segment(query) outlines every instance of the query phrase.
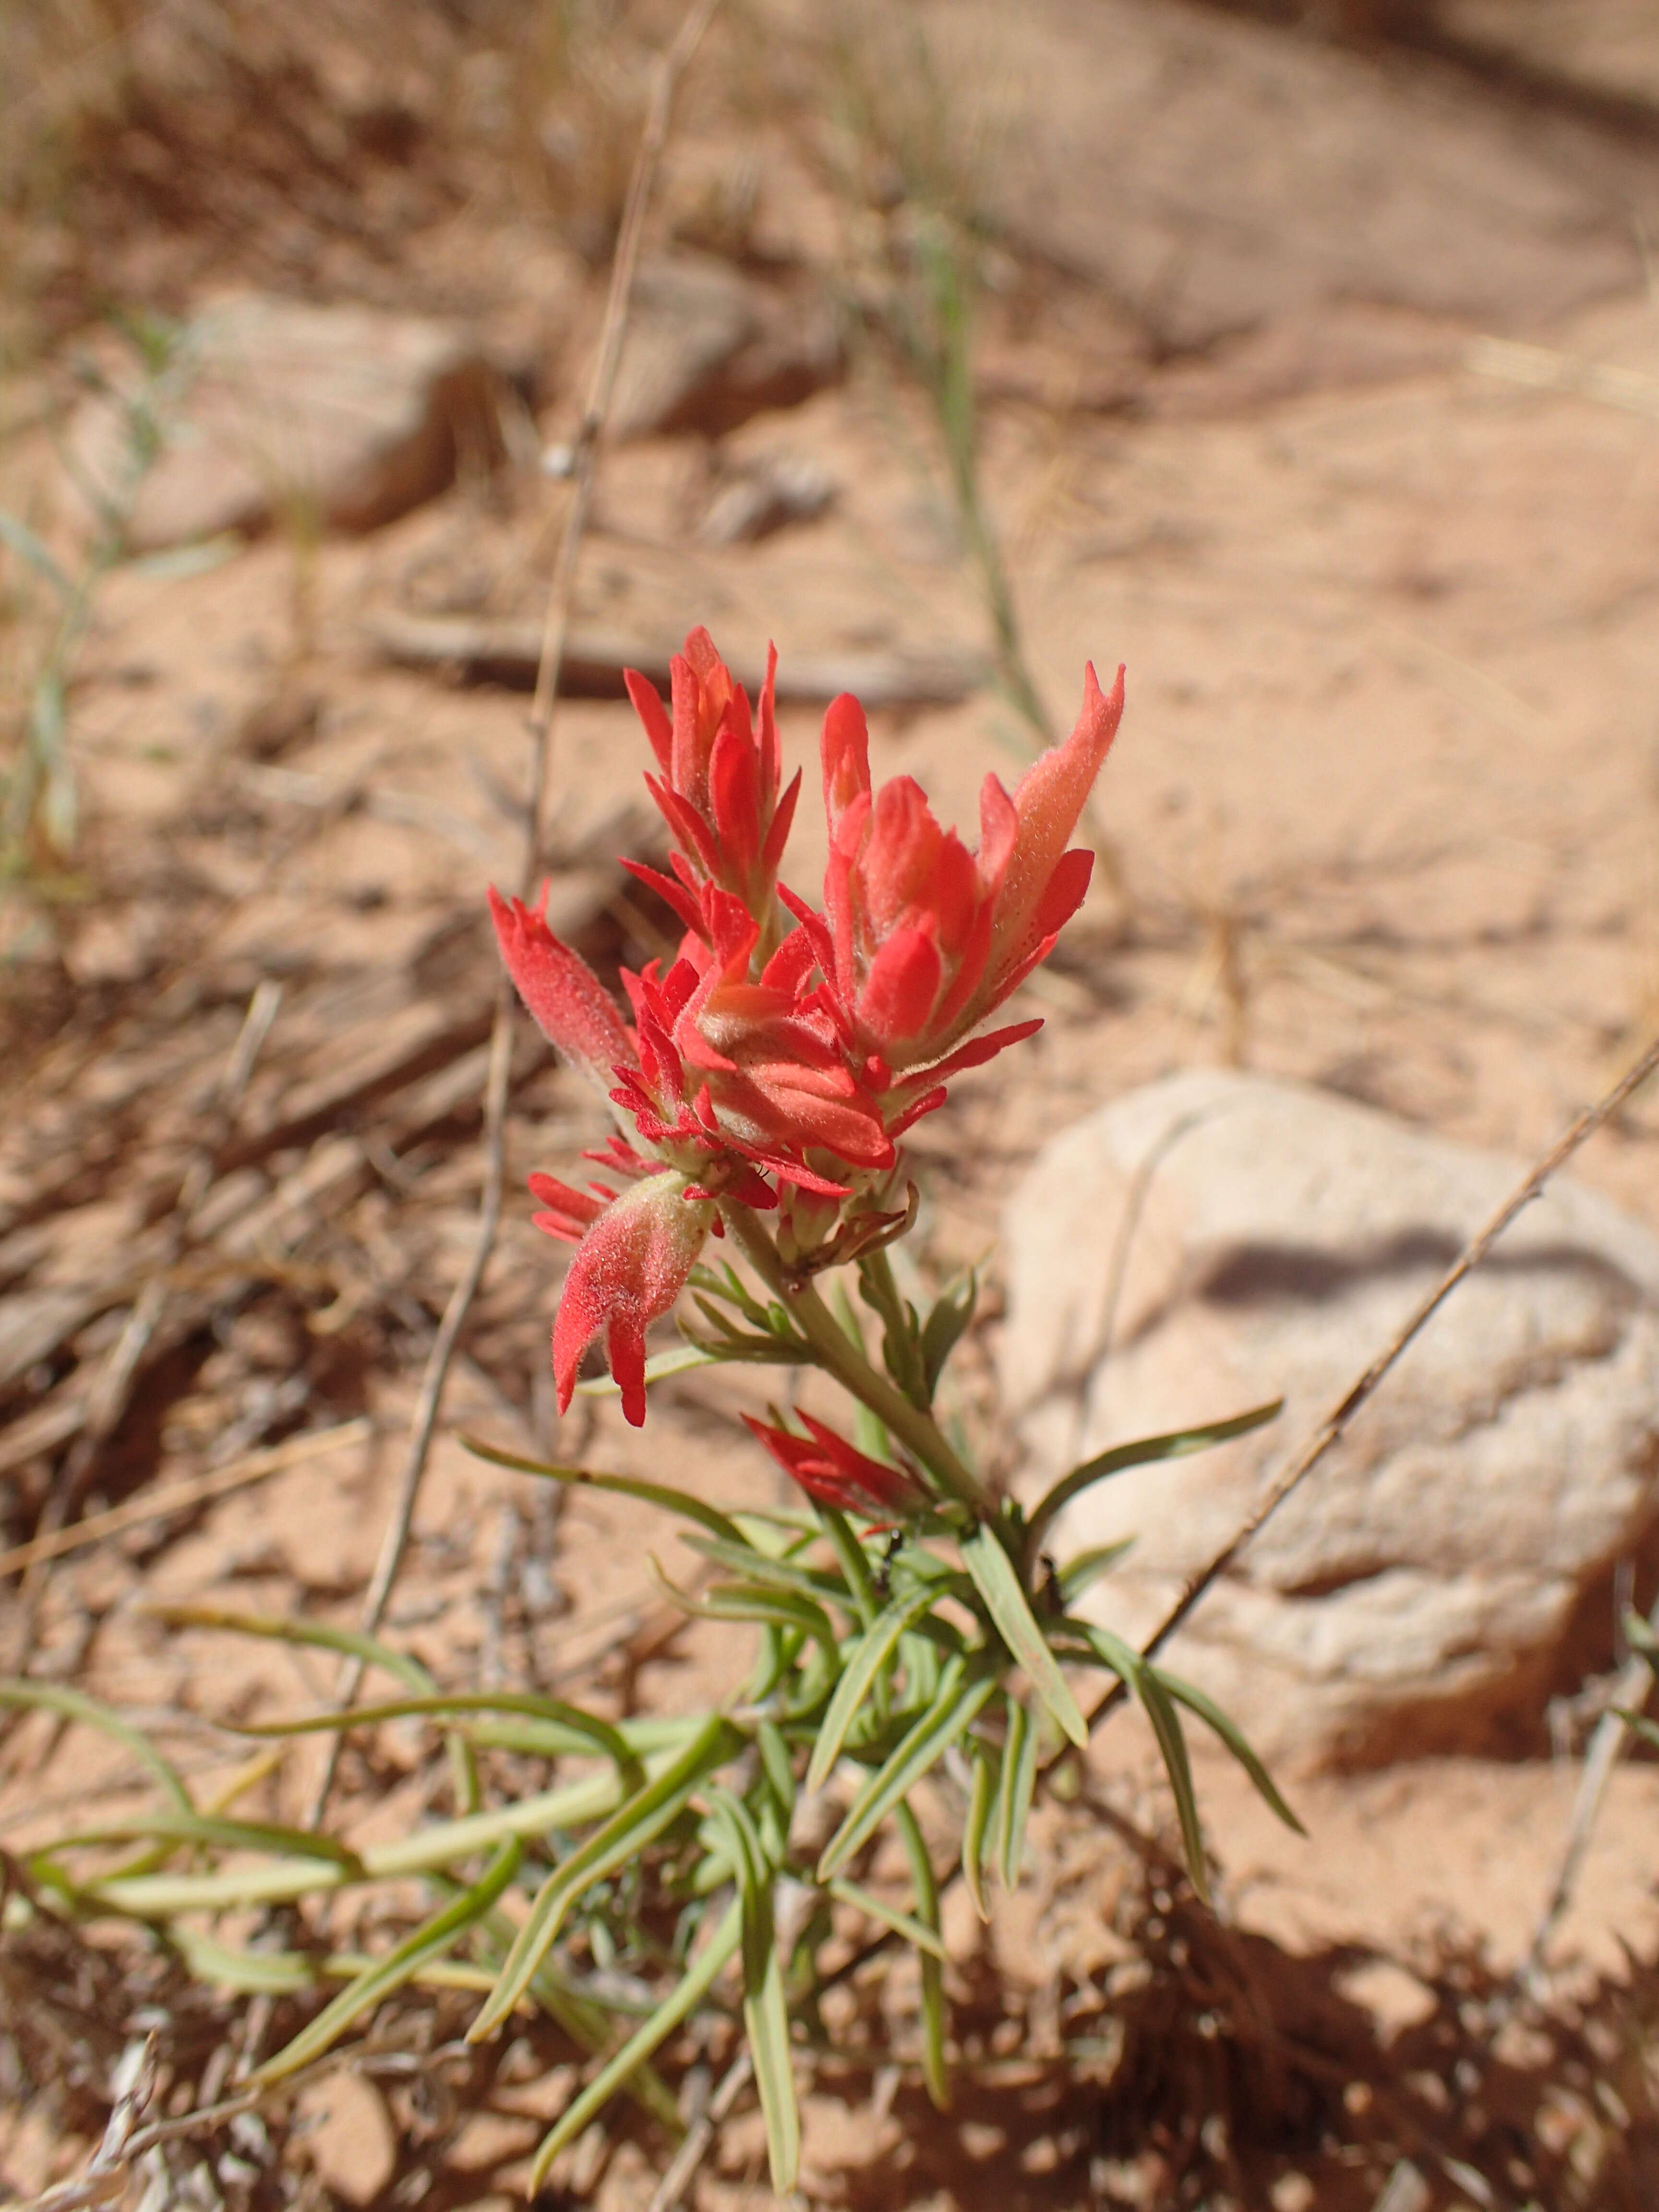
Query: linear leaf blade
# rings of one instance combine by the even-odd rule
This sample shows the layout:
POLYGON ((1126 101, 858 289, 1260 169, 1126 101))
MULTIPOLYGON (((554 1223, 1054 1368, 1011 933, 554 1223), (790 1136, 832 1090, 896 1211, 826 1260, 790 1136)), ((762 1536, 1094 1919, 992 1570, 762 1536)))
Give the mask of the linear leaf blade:
POLYGON ((99 1700, 67 1686, 4 1678, 0 1680, 0 1705, 41 1708, 100 1730, 124 1746, 149 1771, 176 1809, 191 1814, 195 1810, 184 1783, 174 1768, 143 1733, 99 1700))
POLYGON ((1025 1832, 1034 1793, 1038 1759, 1038 1732, 1026 1707, 1012 1695, 1007 1699, 1007 1731, 1002 1759, 1002 1789, 999 1808, 997 1849, 999 1874, 1004 1887, 1011 1891, 1018 1885, 1023 1863, 1025 1832))
POLYGON ((1178 1457, 1238 1437, 1273 1419, 1282 1410, 1283 1400, 1276 1400, 1224 1420, 1190 1429, 1132 1441, 1093 1456, 1067 1474, 1049 1490, 1033 1511, 1028 1523, 1027 1540, 1033 1557, 1042 1535, 1056 1515, 1078 1495, 1096 1483, 1133 1467, 1178 1457))
POLYGON ((835 1877, 826 1885, 830 1897, 903 1937, 920 1951, 928 1953, 943 1961, 946 1957, 943 1940, 937 1929, 858 1884, 842 1877, 835 1877))
POLYGON ((898 1641, 933 1604, 933 1593, 925 1588, 889 1604, 851 1650, 830 1701, 809 1764, 805 1786, 809 1794, 823 1788, 840 1756, 848 1730, 898 1641))
POLYGON ((637 1478, 539 1462, 485 1443, 471 1437, 463 1436, 459 1441, 477 1457, 512 1470, 555 1480, 573 1487, 587 1487, 633 1498, 697 1522, 721 1540, 742 1545, 741 1530, 725 1515, 693 1493, 637 1478))
POLYGON ((1203 1720, 1220 1739, 1243 1769, 1265 1802, 1281 1821, 1298 1834, 1306 1835, 1305 1828, 1277 1789, 1267 1768, 1237 1724, 1206 1693, 1160 1668, 1155 1670, 1169 1694, 1203 1720))
POLYGON ((532 2195, 540 2191, 556 2158, 585 2128, 610 2100, 694 2010, 740 1945, 743 1923, 741 1900, 734 1897, 723 1918, 675 1990, 622 2046, 566 2111, 538 2146, 527 2184, 532 2195))
POLYGON ((839 1872, 886 1816, 965 1730, 994 1692, 995 1680, 984 1674, 966 1674, 959 1661, 951 1662, 937 1698, 902 1739, 883 1767, 866 1784, 820 1857, 816 1878, 823 1883, 839 1872))
POLYGON ((639 1852, 676 1818, 690 1794, 708 1771, 731 1754, 738 1740, 727 1722, 713 1716, 680 1758, 622 1806, 602 1827, 556 1869, 543 1885, 503 1966, 494 1991, 468 2030, 468 2041, 477 2042, 490 2035, 514 2008, 556 1937, 568 1909, 582 1892, 639 1852))
POLYGON ((994 1530, 983 1524, 960 1545, 961 1554, 999 1633, 1026 1672, 1037 1693, 1070 1741, 1080 1747, 1087 1743, 1088 1729, 1051 1649, 1036 1620, 1012 1562, 994 1530))
POLYGON ((988 1829, 1000 1793, 1000 1763, 991 1746, 981 1743, 975 1746, 972 1763, 969 1804, 963 1828, 961 1863, 964 1883, 979 1919, 986 1923, 991 1919, 983 1889, 983 1869, 988 1829))
POLYGON ((443 1953, 477 1923, 485 1918, 517 1871, 523 1847, 516 1838, 504 1843, 479 1880, 380 1960, 357 1976, 313 2021, 252 2076, 260 2085, 280 2079, 325 2051, 356 2020, 443 1953))
MULTIPOLYGON (((941 1941, 937 1950, 932 1946, 921 1948, 919 1954, 923 2035, 923 2075, 931 2101, 939 2112, 949 2111, 951 2100, 945 2050, 947 2006, 944 1985, 941 1941)), ((916 1894, 917 1916, 938 1938, 940 1929, 939 1893, 927 1847, 919 1825, 908 1802, 900 1802, 894 1817, 908 1859, 916 1894)))

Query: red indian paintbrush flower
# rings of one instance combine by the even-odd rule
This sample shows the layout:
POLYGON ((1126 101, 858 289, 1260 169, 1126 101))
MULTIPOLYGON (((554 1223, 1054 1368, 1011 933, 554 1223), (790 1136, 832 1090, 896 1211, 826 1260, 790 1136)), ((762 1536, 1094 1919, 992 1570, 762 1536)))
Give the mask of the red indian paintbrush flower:
MULTIPOLYGON (((821 747, 831 850, 823 890, 828 927, 819 939, 826 981, 856 1047, 894 1073, 940 1060, 1014 989, 1045 957, 1086 892, 1094 856, 1086 848, 1066 848, 1117 730, 1123 706, 1123 671, 1106 697, 1089 665, 1080 718, 1066 742, 1042 755, 1010 796, 994 775, 981 787, 980 849, 975 855, 936 823, 920 786, 903 776, 872 791, 866 720, 856 699, 843 694, 826 714, 821 747)), ((1030 1030, 1024 1024, 976 1045, 977 1060, 1030 1030)))
POLYGON ((909 1475, 857 1449, 830 1427, 810 1414, 796 1413, 811 1434, 805 1438, 744 1413, 745 1424, 781 1467, 816 1500, 840 1510, 912 1516, 926 1502, 926 1492, 909 1475))
POLYGON ((695 936, 703 933, 697 908, 699 884, 713 882, 734 896, 753 916, 771 950, 774 885, 800 788, 799 771, 780 797, 781 766, 775 708, 775 648, 770 648, 759 704, 759 731, 757 738, 745 693, 733 680, 706 629, 699 626, 687 636, 684 653, 671 660, 672 721, 650 681, 634 670, 624 672, 627 688, 658 759, 662 776, 645 775, 647 787, 682 849, 673 860, 674 880, 635 861, 623 864, 663 895, 695 936))
POLYGON ((630 1422, 644 1419, 644 1330, 672 1308, 724 1205, 769 1209, 790 1198, 790 1249, 805 1266, 844 1255, 901 1216, 880 1211, 902 1186, 893 1139, 945 1097, 944 1081, 1041 1026, 1036 1019, 971 1035, 1045 956, 1087 888, 1092 854, 1066 848, 1122 713, 1122 672, 1107 697, 1088 668, 1082 715, 1068 739, 1041 757, 1010 796, 994 776, 983 786, 979 853, 938 825, 918 785, 906 776, 872 790, 863 712, 849 696, 832 703, 821 744, 830 854, 821 915, 776 883, 800 778, 782 791, 773 695, 775 654, 769 656, 757 730, 744 695, 701 629, 672 664, 672 720, 646 679, 630 672, 627 683, 662 770, 647 781, 679 845, 672 878, 629 862, 670 902, 687 933, 673 963, 623 973, 633 1025, 585 963, 524 902, 489 894, 501 955, 526 1004, 551 1042, 632 1121, 639 1146, 618 1135, 589 1157, 630 1188, 594 1183, 587 1194, 538 1176, 539 1226, 576 1244, 554 1334, 560 1410, 568 1407, 582 1352, 602 1334, 630 1422), (822 1252, 796 1249, 811 1224, 823 1226, 822 1252))

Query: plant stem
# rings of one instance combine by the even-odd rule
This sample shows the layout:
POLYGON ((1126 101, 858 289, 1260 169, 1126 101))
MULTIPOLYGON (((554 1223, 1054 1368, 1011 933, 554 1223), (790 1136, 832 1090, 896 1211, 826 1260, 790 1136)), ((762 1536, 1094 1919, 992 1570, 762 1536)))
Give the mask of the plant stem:
POLYGON ((916 1407, 854 1346, 811 1281, 791 1275, 769 1233, 752 1210, 730 1202, 722 1209, 729 1229, 747 1259, 780 1299, 810 1346, 816 1363, 870 1409, 901 1440, 945 1492, 971 1512, 976 1522, 989 1519, 988 1502, 982 1486, 955 1453, 931 1417, 916 1407))

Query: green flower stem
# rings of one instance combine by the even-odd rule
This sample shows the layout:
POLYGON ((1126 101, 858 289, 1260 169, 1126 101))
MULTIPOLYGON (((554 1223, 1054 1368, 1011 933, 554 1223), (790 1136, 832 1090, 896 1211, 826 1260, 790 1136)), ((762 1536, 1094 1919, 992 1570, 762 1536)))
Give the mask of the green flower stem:
POLYGON ((734 1239, 806 1340, 817 1363, 879 1417, 949 1497, 969 1510, 977 1522, 990 1518, 990 1503, 981 1486, 955 1453, 931 1417, 916 1407, 885 1376, 878 1371, 853 1344, 811 1281, 793 1277, 786 1267, 769 1234, 751 1209, 729 1203, 722 1210, 734 1239))

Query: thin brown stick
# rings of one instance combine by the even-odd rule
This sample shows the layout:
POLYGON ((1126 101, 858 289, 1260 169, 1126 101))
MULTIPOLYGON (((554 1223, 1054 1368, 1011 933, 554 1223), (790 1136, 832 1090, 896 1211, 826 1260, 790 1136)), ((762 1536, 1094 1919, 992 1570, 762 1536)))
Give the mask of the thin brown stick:
POLYGON ((689 2187, 714 2141, 718 2129, 752 2076, 752 2063, 746 2045, 732 2062, 713 2094, 703 2112, 694 2121, 650 2199, 646 2212, 678 2212, 689 2187))
MULTIPOLYGON (((559 676, 564 659, 580 546, 590 511, 598 455, 622 350, 643 225, 671 118, 675 92, 720 0, 695 0, 659 66, 617 239, 598 350, 574 447, 573 488, 550 587, 535 695, 530 716, 531 771, 525 810, 520 892, 533 896, 544 847, 542 824, 549 781, 559 676)), ((475 1245, 467 1269, 450 1297, 428 1357, 397 1492, 364 1606, 361 1627, 370 1635, 379 1628, 405 1552, 454 1352, 493 1253, 500 1221, 504 1184, 506 1128, 516 1011, 512 987, 504 975, 498 986, 484 1102, 484 1174, 475 1245)), ((308 1826, 319 1826, 332 1788, 340 1748, 335 1737, 308 1809, 308 1826)), ((365 1668, 355 1658, 343 1665, 335 1691, 342 1707, 354 1699, 365 1668)))
MULTIPOLYGON (((45 1548, 70 1525, 104 1448, 127 1411, 142 1362, 164 1314, 169 1293, 168 1273, 189 1242, 191 1223, 213 1182, 216 1156, 234 1127, 236 1114, 258 1055, 281 1006, 282 986, 266 979, 255 988, 234 1046, 216 1090, 208 1130, 191 1154, 175 1198, 162 1251, 155 1269, 143 1282, 119 1335, 90 1384, 83 1424, 48 1498, 37 1532, 36 1544, 45 1548)), ((55 1553, 42 1547, 29 1565, 17 1602, 18 1632, 10 1671, 21 1675, 29 1671, 45 1584, 43 1569, 55 1553)))
MULTIPOLYGON (((1455 1287, 1486 1259, 1495 1243, 1526 1206, 1539 1197, 1548 1182, 1659 1067, 1659 1038, 1656 1038, 1599 1101, 1579 1115, 1551 1150, 1541 1158, 1477 1234, 1386 1348, 1351 1387, 1283 1472, 1230 1542, 1188 1581, 1178 1600, 1141 1651, 1151 1659, 1167 1644, 1214 1583, 1229 1570, 1252 1539, 1341 1437, 1353 1419, 1455 1287)), ((1120 1679, 1097 1704, 1088 1717, 1091 1729, 1097 1725, 1125 1698, 1127 1686, 1120 1679)))
POLYGON ((532 729, 542 741, 529 804, 532 819, 539 826, 549 754, 544 740, 553 724, 558 678, 562 665, 574 591, 576 564, 591 504, 598 450, 619 365, 643 224, 668 131, 675 93, 708 27, 720 0, 693 0, 677 35, 659 64, 619 227, 605 315, 584 409, 572 447, 573 492, 550 590, 531 717, 532 729))
POLYGON ((127 1528, 186 1510, 319 1455, 363 1440, 372 1434, 374 1423, 362 1416, 332 1428, 305 1432, 282 1443, 251 1454, 198 1476, 143 1494, 127 1503, 0 1553, 0 1575, 7 1575, 63 1555, 127 1528))

